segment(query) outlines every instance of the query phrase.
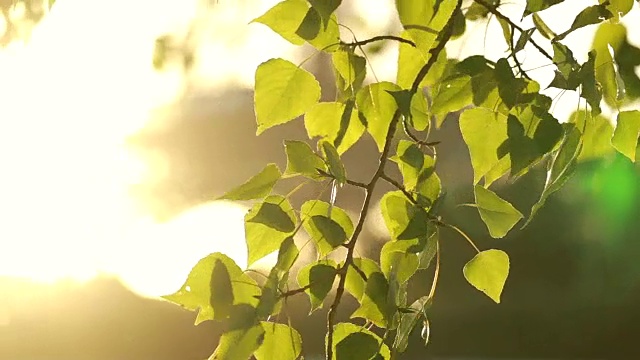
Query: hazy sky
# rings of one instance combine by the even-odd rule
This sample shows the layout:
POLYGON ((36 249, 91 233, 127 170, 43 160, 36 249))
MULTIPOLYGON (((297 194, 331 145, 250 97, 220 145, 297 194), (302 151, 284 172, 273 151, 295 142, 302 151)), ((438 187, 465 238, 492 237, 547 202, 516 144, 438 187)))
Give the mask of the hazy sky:
MULTIPOLYGON (((127 193, 128 187, 147 174, 142 164, 125 149, 124 139, 148 122, 154 108, 171 99, 179 91, 180 77, 175 73, 159 75, 150 67, 154 38, 170 29, 177 29, 194 15, 193 0, 115 0, 108 2, 93 0, 57 0, 52 12, 44 19, 28 44, 15 44, 0 54, 0 258, 0 275, 23 276, 45 281, 67 277, 85 279, 101 272, 117 275, 142 294, 157 295, 172 291, 179 286, 190 268, 200 257, 215 251, 230 253, 243 267, 245 259, 242 219, 245 209, 226 203, 205 204, 166 224, 158 224, 136 209, 127 193)), ((278 1, 240 0, 220 0, 214 13, 210 14, 210 37, 199 53, 203 66, 196 71, 201 81, 226 86, 232 85, 251 86, 256 66, 270 57, 297 58, 292 48, 261 24, 247 24, 278 1)), ((449 55, 484 53, 490 58, 497 59, 504 48, 499 26, 494 20, 489 27, 485 48, 484 24, 474 27, 470 38, 449 48, 449 55)), ((351 25, 365 38, 389 24, 393 4, 390 0, 359 0, 353 2, 373 26, 351 25)), ((394 80, 396 50, 392 47, 373 62, 379 79, 394 80)), ((574 0, 557 7, 562 19, 553 19, 541 14, 553 29, 561 29, 585 1, 574 0)), ((577 47, 576 55, 583 59, 595 27, 578 31, 566 39, 577 47)), ((527 50, 526 63, 530 68, 544 60, 533 50, 527 50)), ((561 119, 574 109, 576 102, 566 95, 568 106, 556 108, 561 119)), ((505 5, 505 13, 521 15, 522 5, 505 5)), ((635 12, 624 22, 636 24, 640 22, 640 12, 636 3, 635 12)), ((634 43, 640 43, 640 31, 629 31, 634 43)))

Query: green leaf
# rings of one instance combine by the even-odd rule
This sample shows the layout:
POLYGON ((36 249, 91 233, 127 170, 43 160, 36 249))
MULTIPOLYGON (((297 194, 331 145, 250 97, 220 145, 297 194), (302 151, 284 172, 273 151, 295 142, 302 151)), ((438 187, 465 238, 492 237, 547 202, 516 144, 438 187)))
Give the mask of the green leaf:
POLYGON ((501 198, 493 192, 477 184, 474 188, 475 196, 475 200, 481 217, 493 238, 503 238, 508 232, 523 216, 518 210, 514 208, 512 204, 501 198))
POLYGON ((293 328, 284 324, 262 321, 261 325, 264 331, 264 339, 261 345, 254 354, 256 360, 270 360, 274 359, 291 360, 296 360, 300 356, 302 348, 302 339, 299 333, 293 328))
MULTIPOLYGON (((375 340, 376 344, 376 349, 372 356, 365 359, 386 360, 391 359, 390 351, 388 347, 379 336, 364 327, 349 323, 339 323, 334 326, 333 337, 333 352, 334 356, 333 360, 354 359, 364 359, 366 357, 359 357, 360 353, 367 354, 372 351, 370 341, 363 337, 352 338, 342 345, 339 352, 337 346, 347 339, 350 335, 357 334, 362 334, 375 340)), ((325 345, 327 341, 327 337, 325 337, 325 345)))
POLYGON ((323 178, 323 176, 319 175, 318 170, 326 171, 326 166, 322 158, 317 155, 306 142, 302 141, 285 140, 284 144, 287 157, 287 166, 283 176, 290 176, 301 175, 315 180, 323 178))
MULTIPOLYGON (((397 65, 397 74, 396 81, 397 85, 404 89, 408 89, 412 87, 413 82, 421 68, 426 64, 430 57, 430 53, 422 51, 420 49, 405 43, 400 43, 397 65)), ((445 49, 439 53, 437 60, 429 70, 427 74, 419 85, 420 88, 431 86, 439 82, 443 75, 447 64, 447 55, 445 49)), ((406 40, 414 41, 407 31, 403 31, 400 36, 406 40)))
POLYGON ((516 53, 524 49, 524 48, 529 41, 530 41, 531 37, 535 30, 535 28, 530 28, 532 29, 528 29, 521 33, 514 47, 513 52, 514 53, 516 53))
POLYGON ((418 254, 419 258, 419 265, 418 269, 427 269, 430 265, 432 261, 436 254, 438 245, 439 237, 439 232, 438 227, 434 226, 429 228, 430 232, 428 238, 427 236, 427 241, 423 250, 418 254))
POLYGON ((283 241, 284 241, 294 233, 297 219, 289 201, 285 198, 278 195, 266 197, 263 203, 254 205, 245 216, 245 234, 248 251, 248 265, 279 249, 283 241))
POLYGON ((434 1, 402 0, 396 0, 396 6, 402 24, 405 30, 407 30, 419 49, 426 54, 435 45, 438 34, 440 33, 453 15, 458 3, 454 1, 434 1))
POLYGON ((390 241, 385 244, 381 250, 380 255, 380 263, 382 271, 388 279, 395 279, 401 284, 407 282, 414 273, 418 270, 419 262, 418 255, 409 252, 407 248, 411 245, 403 241, 390 241))
POLYGON ((392 238, 402 240, 409 240, 424 237, 427 233, 428 227, 427 225, 428 217, 424 209, 414 205, 406 199, 405 195, 399 191, 393 191, 385 194, 380 201, 380 207, 383 218, 392 238))
POLYGON ((436 89, 433 94, 431 112, 436 118, 436 126, 440 127, 444 121, 448 113, 457 111, 473 103, 474 92, 472 86, 472 81, 471 76, 462 74, 443 81, 436 89))
POLYGON ((261 224, 283 233, 291 233, 295 228, 295 218, 290 217, 286 210, 282 208, 280 204, 266 202, 260 205, 256 213, 251 217, 246 220, 247 222, 261 224))
POLYGON ((605 4, 606 8, 612 13, 615 21, 619 21, 619 19, 625 15, 632 9, 633 5, 633 0, 599 0, 599 4, 605 4))
MULTIPOLYGON (((459 124, 463 139, 468 146, 474 173, 474 184, 478 183, 482 177, 486 175, 500 163, 501 159, 506 158, 508 170, 510 163, 508 151, 498 151, 508 139, 507 132, 507 117, 502 114, 493 112, 492 110, 483 108, 475 108, 466 110, 462 113, 459 120, 459 124)), ((485 186, 489 186, 491 182, 485 179, 485 186)))
POLYGON ((617 52, 626 36, 626 32, 624 26, 617 24, 603 23, 598 28, 594 37, 592 48, 596 51, 595 70, 595 75, 597 82, 601 84, 605 102, 612 107, 620 107, 624 102, 627 90, 626 85, 621 72, 621 69, 617 61, 617 52))
POLYGON ((321 89, 319 84, 312 74, 290 62, 283 59, 271 59, 258 66, 255 77, 255 110, 258 127, 257 131, 258 135, 267 129, 290 121, 306 112, 316 104, 320 98, 321 89))
MULTIPOLYGON (((488 9, 484 6, 479 3, 473 2, 468 8, 465 14, 465 18, 472 21, 483 19, 486 19, 490 13, 488 9)), ((498 0, 490 0, 486 2, 492 6, 498 6, 500 1, 498 0)))
POLYGON ((369 360, 375 357, 378 352, 379 342, 372 335, 360 332, 348 334, 346 337, 336 344, 336 359, 355 360, 369 360))
POLYGON ((544 10, 550 7, 559 3, 563 2, 565 0, 527 0, 526 8, 524 12, 523 17, 536 12, 544 10))
POLYGON ((251 357, 255 350, 259 348, 263 341, 265 334, 263 327, 259 325, 255 325, 247 329, 241 329, 229 331, 223 334, 220 338, 218 346, 215 351, 208 360, 245 360, 251 357))
POLYGON ((617 123, 612 140, 612 144, 614 148, 633 162, 635 162, 635 157, 638 146, 638 141, 640 137, 640 111, 635 110, 633 111, 624 111, 619 113, 617 119, 617 123))
POLYGON ((403 140, 399 140, 397 148, 396 155, 393 159, 398 165, 398 167, 403 177, 403 183, 406 189, 415 189, 420 173, 423 169, 426 155, 424 154, 416 144, 411 141, 403 140))
POLYGON ((410 307, 411 311, 402 314, 400 322, 397 329, 396 336, 394 340, 393 348, 401 353, 405 351, 408 344, 409 337, 416 326, 424 316, 424 309, 429 301, 428 297, 424 296, 414 302, 410 307))
POLYGON ((283 241, 278 252, 278 256, 276 264, 274 267, 281 272, 288 272, 291 268, 297 259, 299 255, 299 250, 295 244, 293 237, 289 237, 283 241))
POLYGON ((330 142, 326 141, 321 141, 320 144, 324 154, 328 168, 330 174, 335 178, 339 185, 345 184, 347 180, 346 175, 346 171, 342 162, 339 154, 337 150, 330 142))
POLYGON ((335 248, 340 245, 336 239, 342 238, 342 233, 348 239, 353 233, 353 224, 347 213, 341 209, 319 200, 312 200, 304 203, 301 208, 302 219, 306 218, 310 220, 302 222, 304 228, 316 245, 320 256, 325 256, 335 248), (325 220, 318 220, 321 216, 325 220), (312 221, 313 217, 317 220, 312 221), (342 231, 338 230, 338 226, 342 231))
POLYGON ((317 104, 313 107, 305 114, 304 119, 305 126, 309 138, 320 137, 332 143, 341 155, 359 140, 365 130, 365 126, 359 118, 357 111, 353 111, 353 103, 349 103, 345 104, 337 102, 323 102, 317 104))
POLYGON ((500 303, 501 294, 509 272, 509 258, 507 254, 501 250, 491 249, 479 253, 464 266, 463 272, 466 279, 470 284, 487 295, 490 298, 497 303, 500 303))
POLYGON ((518 117, 512 114, 508 115, 507 126, 507 131, 509 139, 509 150, 511 162, 511 176, 518 176, 523 174, 552 150, 561 139, 563 134, 562 126, 559 123, 553 116, 544 110, 536 106, 528 106, 517 113, 518 117))
POLYGON ((364 294, 360 300, 361 306, 350 316, 353 318, 362 318, 372 322, 377 326, 383 328, 387 327, 393 314, 394 308, 394 304, 388 302, 389 284, 383 273, 373 272, 368 278, 364 294))
POLYGON ((411 105, 410 112, 411 116, 409 120, 412 127, 419 131, 425 131, 429 126, 431 121, 428 106, 427 100, 424 94, 420 91, 413 95, 411 101, 411 105))
POLYGON ((320 15, 323 20, 324 26, 327 27, 331 19, 331 16, 334 12, 341 4, 343 0, 309 0, 309 2, 317 11, 320 15))
POLYGON ((550 40, 557 36, 542 19, 537 13, 534 13, 532 17, 533 22, 535 27, 541 35, 550 40))
POLYGON ((266 197, 271 191, 273 187, 281 177, 280 171, 276 164, 269 164, 259 173, 245 182, 245 183, 226 193, 216 200, 238 200, 236 201, 257 199, 266 197))
MULTIPOLYGON (((262 291, 256 311, 256 318, 265 318, 279 313, 282 305, 282 300, 280 296, 280 287, 281 279, 279 278, 281 273, 275 266, 270 272, 265 283, 262 286, 262 291)), ((282 280, 286 281, 286 276, 282 280)))
POLYGON ((311 307, 310 313, 321 307, 325 298, 331 289, 337 273, 336 264, 331 260, 324 260, 312 263, 305 266, 299 270, 297 278, 298 283, 301 288, 310 287, 304 292, 307 293, 310 299, 311 307))
POLYGON ((595 116, 582 110, 574 113, 570 117, 570 122, 575 124, 577 129, 582 132, 582 149, 576 161, 581 162, 591 159, 599 159, 615 153, 611 140, 614 130, 610 121, 606 117, 599 115, 595 116))
POLYGON ((310 8, 306 0, 286 0, 277 4, 261 16, 251 21, 264 24, 294 45, 302 45, 306 40, 315 47, 320 50, 334 50, 338 48, 339 31, 335 16, 330 16, 330 21, 323 21, 322 13, 316 7, 310 8), (331 49, 326 49, 326 47, 332 44, 337 44, 331 49))
POLYGON ((234 302, 233 291, 230 275, 224 262, 216 258, 213 268, 210 285, 211 292, 210 299, 210 304, 215 316, 214 319, 223 319, 227 317, 234 302))
POLYGON ((582 144, 581 140, 582 136, 580 131, 572 124, 565 132, 565 136, 563 141, 553 160, 550 164, 547 174, 545 185, 539 200, 533 205, 530 216, 522 228, 526 227, 532 220, 537 212, 544 204, 549 195, 560 189, 569 178, 574 171, 578 154, 581 152, 582 144))
POLYGON ((334 248, 335 248, 345 243, 348 239, 344 229, 335 221, 325 216, 319 215, 315 215, 310 218, 310 226, 317 230, 321 235, 323 239, 327 242, 334 248))
POLYGON ((578 29, 589 25, 596 24, 609 19, 613 17, 613 14, 608 10, 606 5, 601 4, 587 7, 578 14, 574 20, 570 28, 566 31, 559 35, 554 38, 554 41, 559 41, 565 38, 569 34, 574 31, 578 29))
POLYGON ((342 86, 339 90, 346 90, 354 87, 355 92, 349 93, 353 96, 360 87, 366 76, 366 60, 365 58, 355 54, 352 50, 346 51, 341 50, 332 53, 332 59, 333 65, 339 75, 342 79, 342 86))
MULTIPOLYGON (((190 272, 185 282, 178 291, 170 295, 162 296, 165 299, 192 311, 200 310, 196 320, 196 324, 222 316, 215 313, 211 303, 212 296, 218 298, 218 294, 212 294, 212 278, 214 270, 214 266, 220 262, 224 265, 231 281, 231 285, 233 290, 233 300, 234 304, 246 304, 257 305, 257 298, 260 294, 260 289, 252 278, 245 274, 235 263, 232 259, 221 253, 213 253, 202 259, 196 264, 190 272)), ((221 296, 229 298, 230 296, 227 294, 221 296)), ((223 271, 218 270, 219 274, 223 271)), ((219 279, 214 280, 217 283, 219 279)), ((221 292, 226 293, 224 289, 221 292)))
MULTIPOLYGON (((365 291, 366 287, 366 282, 351 265, 347 271, 347 277, 345 281, 345 288, 354 298, 360 302, 365 291)), ((353 261, 355 266, 356 266, 369 278, 374 272, 381 273, 380 268, 376 262, 370 259, 364 258, 354 258, 353 261)))
POLYGON ((396 101, 389 92, 402 90, 396 85, 389 82, 379 82, 367 86, 359 90, 356 96, 356 102, 358 110, 363 114, 367 121, 367 129, 378 146, 379 151, 383 151, 389 126, 397 108, 396 101))
POLYGON ((564 78, 568 80, 571 76, 573 72, 579 70, 579 65, 575 59, 571 50, 566 46, 558 42, 553 42, 553 51, 554 49, 553 61, 564 78))
POLYGON ((502 58, 497 61, 495 69, 495 77, 497 81, 499 94, 505 105, 510 109, 520 102, 522 92, 526 89, 527 85, 524 79, 515 77, 507 60, 502 58))
POLYGON ((601 113, 600 104, 602 97, 602 92, 600 87, 595 78, 595 59, 596 55, 594 49, 588 53, 588 61, 582 65, 579 74, 581 85, 581 97, 585 98, 589 104, 593 115, 597 115, 601 113))
POLYGON ((275 32, 294 45, 301 45, 306 41, 295 33, 304 19, 308 10, 308 6, 305 1, 297 0, 286 0, 277 4, 261 16, 251 21, 261 23, 269 27, 275 32))

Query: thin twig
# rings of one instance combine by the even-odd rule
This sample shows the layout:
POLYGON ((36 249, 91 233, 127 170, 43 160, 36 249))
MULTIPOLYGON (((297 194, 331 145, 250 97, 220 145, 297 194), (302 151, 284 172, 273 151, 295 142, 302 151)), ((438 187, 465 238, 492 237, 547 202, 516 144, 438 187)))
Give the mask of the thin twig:
POLYGON ((405 196, 409 200, 414 204, 418 203, 417 202, 413 197, 411 193, 408 191, 398 182, 384 173, 379 177, 395 187, 402 192, 405 196))
MULTIPOLYGON (((524 29, 519 26, 506 16, 499 11, 495 7, 484 0, 473 0, 477 3, 481 5, 486 8, 486 9, 497 17, 505 20, 508 24, 522 33, 525 33, 524 29)), ((527 40, 543 55, 550 60, 553 61, 553 57, 548 53, 539 45, 532 39, 530 38, 527 40)))
POLYGON ((429 300, 432 301, 435 295, 435 293, 439 277, 440 265, 440 247, 439 240, 436 240, 436 261, 434 273, 434 276, 431 288, 428 297, 429 300))
POLYGON ((282 298, 286 298, 297 294, 302 293, 311 288, 312 284, 311 283, 303 287, 291 290, 286 292, 282 292, 280 296, 282 298))
POLYGON ((365 189, 367 188, 367 184, 362 183, 347 179, 346 182, 349 186, 350 185, 361 188, 365 189))
POLYGON ((392 40, 407 44, 413 47, 416 47, 416 44, 412 41, 398 36, 390 35, 380 35, 365 40, 350 42, 351 43, 341 42, 340 41, 340 45, 350 47, 364 46, 365 45, 373 42, 387 40, 392 40))
MULTIPOLYGON (((380 155, 378 168, 365 189, 365 195, 358 222, 350 239, 346 246, 348 250, 344 264, 338 271, 339 281, 334 300, 329 309, 327 316, 327 327, 326 360, 333 360, 333 327, 338 307, 345 290, 346 276, 348 267, 353 265, 353 257, 358 237, 362 231, 372 198, 376 183, 384 175, 384 168, 387 161, 391 146, 401 114, 400 110, 396 110, 391 121, 386 135, 384 147, 380 155)), ((454 17, 452 16, 447 22, 442 32, 442 37, 438 44, 429 51, 430 57, 426 64, 421 68, 414 80, 411 90, 412 95, 418 91, 419 85, 436 61, 440 52, 444 49, 452 34, 454 17)), ((455 11, 459 11, 462 5, 462 0, 458 0, 455 11)))

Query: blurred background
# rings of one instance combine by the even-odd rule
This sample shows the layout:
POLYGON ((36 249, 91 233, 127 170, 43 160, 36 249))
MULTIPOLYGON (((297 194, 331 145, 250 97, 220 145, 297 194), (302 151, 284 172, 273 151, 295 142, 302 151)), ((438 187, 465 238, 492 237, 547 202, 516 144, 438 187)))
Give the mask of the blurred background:
MULTIPOLYGON (((308 47, 295 48, 262 25, 248 23, 278 2, 274 0, 114 0, 107 3, 94 0, 58 0, 49 11, 47 0, 0 1, 5 27, 0 29, 0 267, 0 360, 206 359, 214 349, 220 329, 208 322, 194 327, 195 315, 157 297, 177 290, 194 264, 209 253, 219 251, 230 255, 242 268, 247 264, 242 219, 250 203, 213 202, 215 198, 259 171, 269 161, 285 166, 282 139, 306 139, 304 128, 299 120, 255 136, 252 87, 255 67, 272 56, 299 62, 310 57, 305 66, 321 81, 325 101, 335 96, 329 59, 308 47)), ((499 240, 490 239, 475 209, 456 206, 472 200, 472 175, 468 152, 459 134, 456 114, 451 114, 443 127, 431 136, 441 141, 439 173, 447 193, 442 216, 467 231, 481 248, 498 247, 511 254, 511 272, 499 306, 465 283, 461 268, 475 252, 455 234, 442 232, 443 263, 436 302, 431 311, 432 341, 425 350, 417 333, 406 355, 406 359, 639 359, 637 340, 640 328, 640 170, 607 146, 584 160, 565 189, 552 196, 530 227, 499 240)), ((360 39, 401 30, 392 0, 348 0, 339 9, 339 17, 360 39)), ((446 47, 450 59, 480 53, 495 61, 507 50, 497 21, 467 21, 467 34, 446 47)), ((308 315, 308 299, 298 295, 287 305, 293 324, 303 334, 306 359, 322 352, 326 311, 308 315)), ((526 214, 538 197, 546 175, 539 168, 514 183, 505 180, 496 184, 495 190, 526 214)), ((344 155, 350 177, 366 182, 376 167, 374 142, 366 136, 344 155)), ((367 80, 395 80, 397 44, 366 48, 371 63, 367 80)), ((372 257, 387 239, 379 211, 371 212, 358 252, 372 257)), ((585 4, 580 0, 568 0, 541 15, 552 28, 562 29, 585 4)), ((544 59, 529 47, 522 54, 526 70, 545 87, 553 75, 544 59)), ((572 33, 566 40, 580 62, 585 60, 595 29, 590 27, 572 33)), ((637 5, 624 19, 631 48, 640 47, 640 9, 637 5)), ((554 101, 554 113, 563 122, 576 108, 578 96, 565 92, 554 101)), ((337 203, 355 216, 363 194, 347 188, 339 193, 337 203)), ((417 276, 410 290, 414 296, 429 291, 431 270, 417 276)), ((519 20, 525 2, 516 0, 500 7, 507 14, 519 20)), ((294 205, 318 194, 320 188, 311 186, 295 194, 294 205)), ((340 314, 345 320, 357 303, 349 298, 340 314)), ((297 184, 289 179, 275 190, 284 193, 297 184)), ((389 188, 379 185, 376 199, 389 188)))

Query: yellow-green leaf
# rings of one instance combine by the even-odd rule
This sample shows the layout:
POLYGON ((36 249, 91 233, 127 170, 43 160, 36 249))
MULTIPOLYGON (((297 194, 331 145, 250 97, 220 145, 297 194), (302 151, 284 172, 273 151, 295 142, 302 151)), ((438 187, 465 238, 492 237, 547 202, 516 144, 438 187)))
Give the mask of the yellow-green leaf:
POLYGON ((509 273, 509 258, 507 254, 501 250, 491 249, 479 253, 464 266, 463 272, 467 281, 473 286, 484 293, 494 301, 500 303, 501 294, 505 283, 509 273))
POLYGON ((302 224, 305 230, 314 242, 320 255, 325 256, 344 241, 342 238, 349 238, 352 234, 354 229, 353 224, 347 213, 341 209, 319 200, 312 200, 304 203, 301 208, 302 219, 308 219, 302 224), (315 217, 322 217, 322 220, 315 217))
MULTIPOLYGON (((349 340, 350 345, 343 343, 339 352, 338 351, 338 345, 348 338, 350 335, 360 333, 375 340, 377 344, 376 346, 377 355, 374 353, 370 359, 381 360, 389 360, 391 357, 390 350, 380 337, 371 331, 362 326, 350 323, 342 323, 335 324, 333 334, 333 360, 352 359, 360 359, 358 356, 359 347, 363 346, 368 349, 362 352, 364 354, 368 354, 367 351, 371 351, 370 345, 365 345, 370 342, 364 338, 358 338, 349 340)), ((327 337, 325 337, 325 345, 327 342, 327 337)))
POLYGON ((310 298, 311 308, 310 313, 321 307, 325 298, 331 289, 337 273, 335 261, 329 260, 323 260, 317 262, 311 263, 300 269, 297 278, 298 283, 301 288, 308 287, 305 291, 310 298))
POLYGON ((245 234, 248 252, 248 265, 279 249, 283 241, 284 241, 294 233, 297 219, 289 201, 285 198, 278 195, 266 197, 263 203, 255 204, 245 216, 245 234))
POLYGON ((299 333, 293 328, 287 325, 278 323, 262 321, 261 325, 264 331, 264 339, 257 351, 253 354, 257 360, 270 360, 274 359, 291 360, 298 359, 302 349, 302 339, 299 333))
POLYGON ((279 169, 276 164, 270 163, 261 172, 248 180, 243 184, 228 192, 219 198, 219 200, 225 199, 226 200, 249 200, 267 197, 271 191, 276 182, 282 177, 279 169))
MULTIPOLYGON (((479 180, 497 166, 502 159, 509 156, 508 150, 498 151, 508 139, 507 132, 507 117, 501 114, 485 108, 474 108, 466 110, 462 113, 459 120, 459 124, 462 136, 469 149, 472 165, 474 172, 474 184, 478 184, 479 180)), ((490 182, 485 181, 485 186, 489 186, 490 182)))
POLYGON ((319 174, 318 170, 326 171, 326 166, 321 157, 316 154, 306 142, 299 141, 285 140, 285 150, 287 157, 287 166, 283 176, 290 176, 301 175, 313 179, 320 179, 323 177, 319 174))
POLYGON ((613 147, 634 162, 638 147, 638 141, 640 137, 640 111, 635 110, 633 111, 623 111, 618 114, 617 123, 612 140, 613 147))
POLYGON ((488 229, 492 237, 497 238, 503 238, 508 232, 523 216, 518 210, 514 208, 512 204, 501 198, 493 192, 477 184, 474 188, 475 192, 475 199, 481 217, 488 229))
POLYGON ((220 338, 218 346, 215 351, 208 360, 246 360, 253 354, 255 350, 259 348, 264 338, 264 330, 262 326, 258 325, 255 325, 249 328, 234 329, 223 334, 220 338))
POLYGON ((212 293, 212 277, 215 265, 222 263, 224 266, 229 277, 233 291, 233 304, 244 304, 257 305, 258 301, 256 297, 260 295, 260 289, 252 278, 245 274, 235 263, 232 259, 225 255, 220 253, 213 253, 202 259, 196 264, 190 272, 185 282, 178 291, 170 295, 163 296, 164 299, 179 305, 188 310, 195 311, 199 309, 198 315, 196 319, 196 324, 219 317, 214 311, 210 300, 217 295, 212 293))
POLYGON ((346 104, 335 102, 321 102, 312 107, 304 116, 305 127, 309 138, 319 137, 332 143, 337 149, 339 154, 342 154, 358 141, 365 131, 365 126, 359 118, 358 113, 353 107, 353 103, 350 102, 346 104))
POLYGON ((259 65, 255 77, 255 110, 258 127, 257 135, 274 126, 288 122, 301 115, 307 111, 319 101, 321 91, 319 83, 312 74, 290 62, 283 59, 271 59, 259 65))
POLYGON ((381 82, 369 85, 359 90, 356 96, 356 103, 359 111, 363 114, 367 121, 367 129, 376 143, 380 152, 384 147, 386 138, 390 123, 398 107, 394 98, 389 92, 402 90, 396 85, 389 82, 381 82))

